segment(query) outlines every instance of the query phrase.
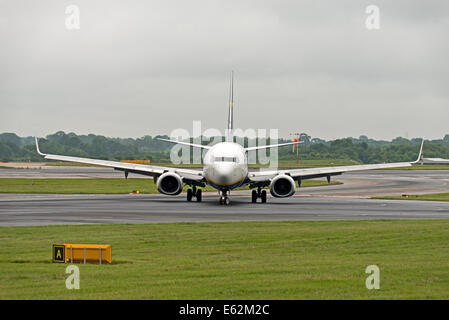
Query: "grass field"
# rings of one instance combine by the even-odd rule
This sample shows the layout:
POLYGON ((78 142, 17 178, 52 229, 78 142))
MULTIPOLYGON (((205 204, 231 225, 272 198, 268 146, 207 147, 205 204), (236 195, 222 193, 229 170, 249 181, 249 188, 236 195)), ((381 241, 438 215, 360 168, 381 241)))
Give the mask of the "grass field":
POLYGON ((380 221, 331 221, 187 223, 162 224, 14 227, 0 227, 0 299, 449 299, 449 220, 384 220, 380 221), (67 290, 65 286, 65 264, 51 264, 51 245, 63 243, 112 244, 113 265, 80 265, 80 290, 67 290), (365 288, 366 266, 375 264, 380 268, 380 290, 369 290, 365 288))
POLYGON ((398 197, 373 197, 373 199, 381 199, 402 200, 415 200, 436 201, 449 201, 449 193, 436 193, 432 194, 414 195, 410 195, 398 197))
MULTIPOLYGON (((0 178, 0 193, 26 193, 49 194, 122 194, 131 193, 135 190, 139 190, 142 193, 158 193, 152 178, 145 179, 133 178, 126 179, 122 178, 86 179, 87 178, 78 179, 50 178, 46 179, 24 178, 0 178)), ((328 185, 326 180, 304 180, 301 187, 324 186, 328 185)), ((206 191, 217 191, 209 186, 203 189, 206 191)), ((342 184, 337 181, 331 181, 330 185, 342 184)), ((240 189, 248 189, 248 187, 244 187, 240 189)))

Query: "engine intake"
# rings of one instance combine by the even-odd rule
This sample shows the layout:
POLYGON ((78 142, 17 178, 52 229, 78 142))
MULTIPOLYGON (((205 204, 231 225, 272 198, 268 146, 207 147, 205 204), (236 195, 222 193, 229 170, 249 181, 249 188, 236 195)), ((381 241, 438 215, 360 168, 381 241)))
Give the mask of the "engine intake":
POLYGON ((165 172, 158 178, 157 183, 157 188, 160 193, 167 195, 177 195, 181 193, 182 189, 182 179, 178 174, 171 172, 165 172))
POLYGON ((279 198, 289 197, 293 195, 295 193, 296 189, 295 183, 293 179, 289 176, 284 174, 280 175, 279 175, 272 179, 270 186, 270 192, 272 196, 279 198))

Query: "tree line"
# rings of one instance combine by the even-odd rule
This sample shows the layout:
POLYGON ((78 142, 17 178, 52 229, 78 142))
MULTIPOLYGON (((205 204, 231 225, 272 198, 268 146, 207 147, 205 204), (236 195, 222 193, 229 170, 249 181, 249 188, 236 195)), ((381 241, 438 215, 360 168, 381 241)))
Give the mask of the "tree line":
MULTIPOLYGON (((57 154, 113 160, 120 160, 147 159, 153 162, 170 162, 169 154, 172 144, 158 140, 157 138, 170 138, 166 135, 153 137, 148 135, 140 138, 114 138, 91 134, 87 135, 80 135, 59 131, 40 139, 40 150, 45 153, 57 154)), ((327 141, 319 138, 313 138, 306 134, 301 134, 300 139, 305 142, 299 146, 299 159, 310 160, 340 159, 356 161, 362 163, 375 163, 409 161, 416 159, 421 141, 421 138, 408 139, 399 137, 389 141, 371 139, 365 136, 357 138, 346 138, 327 141)), ((33 137, 20 137, 13 133, 1 133, 0 138, 0 161, 42 161, 42 157, 36 153, 33 137)), ((439 157, 449 159, 449 135, 445 135, 444 138, 425 142, 424 152, 426 157, 439 157)), ((283 147, 278 150, 280 160, 295 160, 296 156, 291 147, 283 147)), ((289 139, 279 139, 279 143, 292 141, 289 139)), ((203 138, 204 144, 210 142, 209 138, 203 138)), ((244 141, 245 147, 250 141, 245 137, 244 141)))

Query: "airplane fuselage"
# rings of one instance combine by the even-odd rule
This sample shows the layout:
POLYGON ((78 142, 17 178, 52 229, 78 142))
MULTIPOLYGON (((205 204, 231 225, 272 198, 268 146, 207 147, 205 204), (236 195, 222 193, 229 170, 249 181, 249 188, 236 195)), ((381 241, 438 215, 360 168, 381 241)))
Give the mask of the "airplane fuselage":
POLYGON ((241 145, 233 142, 223 142, 215 145, 205 153, 203 173, 208 184, 219 190, 230 190, 241 186, 247 183, 248 178, 248 167, 246 151, 241 145))

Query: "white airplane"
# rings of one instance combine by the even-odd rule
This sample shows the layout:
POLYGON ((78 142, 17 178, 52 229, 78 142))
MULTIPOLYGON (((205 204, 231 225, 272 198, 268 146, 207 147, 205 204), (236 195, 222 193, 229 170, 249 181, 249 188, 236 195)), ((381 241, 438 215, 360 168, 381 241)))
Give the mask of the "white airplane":
POLYGON ((252 190, 252 202, 255 203, 259 197, 264 204, 267 199, 267 192, 262 188, 269 187, 270 194, 274 197, 283 198, 292 196, 296 191, 295 180, 300 187, 302 180, 322 177, 326 177, 329 183, 332 176, 339 175, 345 172, 410 166, 422 159, 422 146, 417 160, 412 162, 405 162, 316 168, 276 170, 253 172, 248 172, 248 152, 268 148, 274 148, 302 143, 301 141, 288 143, 250 147, 245 148, 239 144, 233 142, 233 111, 234 107, 233 90, 233 73, 231 77, 230 95, 226 141, 211 146, 164 139, 158 140, 199 148, 206 149, 203 162, 203 170, 176 168, 119 162, 50 154, 44 154, 39 150, 38 139, 35 138, 37 152, 46 159, 82 163, 114 168, 116 170, 124 171, 126 179, 129 173, 152 176, 157 186, 158 191, 163 194, 173 196, 180 194, 184 184, 190 186, 187 192, 187 201, 191 201, 195 197, 198 202, 202 202, 202 188, 207 184, 218 190, 221 194, 219 204, 230 205, 229 192, 234 189, 246 185, 252 190))

